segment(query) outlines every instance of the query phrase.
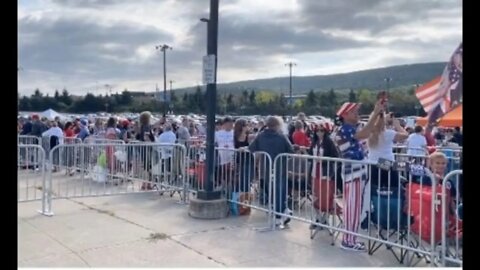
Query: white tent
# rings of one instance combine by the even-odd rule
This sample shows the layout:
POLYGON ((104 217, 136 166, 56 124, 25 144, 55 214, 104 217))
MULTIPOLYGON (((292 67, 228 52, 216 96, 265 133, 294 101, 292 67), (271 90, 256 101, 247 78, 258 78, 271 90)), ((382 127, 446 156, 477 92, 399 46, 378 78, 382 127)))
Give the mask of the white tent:
POLYGON ((40 112, 40 117, 44 117, 50 120, 54 120, 57 115, 60 119, 64 119, 65 117, 55 111, 51 109, 49 109, 45 111, 41 113, 40 112))

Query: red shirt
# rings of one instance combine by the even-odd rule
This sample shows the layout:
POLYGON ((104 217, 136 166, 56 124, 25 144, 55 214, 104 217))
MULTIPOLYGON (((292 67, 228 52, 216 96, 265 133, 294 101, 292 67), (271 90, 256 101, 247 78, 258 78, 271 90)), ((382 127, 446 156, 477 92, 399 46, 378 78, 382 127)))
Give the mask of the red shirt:
POLYGON ((425 135, 426 140, 427 142, 427 146, 435 146, 435 140, 433 136, 430 132, 426 132, 425 135))
POLYGON ((64 132, 65 137, 70 138, 70 137, 74 137, 75 135, 74 131, 71 129, 66 129, 64 132))
POLYGON ((305 147, 309 147, 310 145, 310 139, 309 139, 304 131, 295 131, 292 136, 293 143, 297 145, 305 147))

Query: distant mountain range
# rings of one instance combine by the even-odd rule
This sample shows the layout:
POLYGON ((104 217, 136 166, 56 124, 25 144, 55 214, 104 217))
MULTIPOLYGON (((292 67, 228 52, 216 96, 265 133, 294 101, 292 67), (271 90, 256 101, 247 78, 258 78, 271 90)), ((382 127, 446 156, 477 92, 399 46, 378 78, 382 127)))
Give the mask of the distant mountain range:
MULTIPOLYGON (((331 89, 340 90, 347 90, 351 88, 356 90, 365 88, 375 90, 386 88, 385 78, 391 78, 390 85, 391 89, 403 87, 409 87, 418 84, 422 84, 431 80, 435 77, 441 75, 446 63, 438 62, 436 63, 424 63, 394 66, 389 67, 365 70, 339 74, 327 75, 305 76, 293 76, 293 84, 294 94, 304 94, 312 89, 315 91, 327 91, 331 89)), ((271 78, 243 81, 221 84, 217 86, 218 91, 233 93, 238 93, 244 90, 270 90, 276 92, 280 92, 287 93, 289 88, 289 77, 271 78)), ((190 87, 175 90, 176 95, 185 93, 194 91, 196 87, 190 87)))

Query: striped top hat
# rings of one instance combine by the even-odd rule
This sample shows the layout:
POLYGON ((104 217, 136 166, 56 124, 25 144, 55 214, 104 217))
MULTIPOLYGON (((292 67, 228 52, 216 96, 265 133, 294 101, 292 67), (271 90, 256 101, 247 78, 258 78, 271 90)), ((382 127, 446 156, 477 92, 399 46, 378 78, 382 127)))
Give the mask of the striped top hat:
POLYGON ((339 116, 343 116, 348 113, 354 110, 359 108, 361 104, 362 103, 345 102, 340 108, 337 112, 336 114, 339 116))

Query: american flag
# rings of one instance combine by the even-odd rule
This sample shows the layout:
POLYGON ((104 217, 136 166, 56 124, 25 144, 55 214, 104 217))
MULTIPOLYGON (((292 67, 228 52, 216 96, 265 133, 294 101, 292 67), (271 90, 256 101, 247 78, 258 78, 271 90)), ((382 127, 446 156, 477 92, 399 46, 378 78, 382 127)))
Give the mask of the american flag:
POLYGON ((463 81, 463 64, 462 60, 463 52, 462 42, 452 55, 452 56, 449 62, 445 68, 442 75, 423 85, 416 90, 416 95, 424 109, 428 115, 429 123, 433 123, 461 102, 463 87, 462 79, 463 81))

